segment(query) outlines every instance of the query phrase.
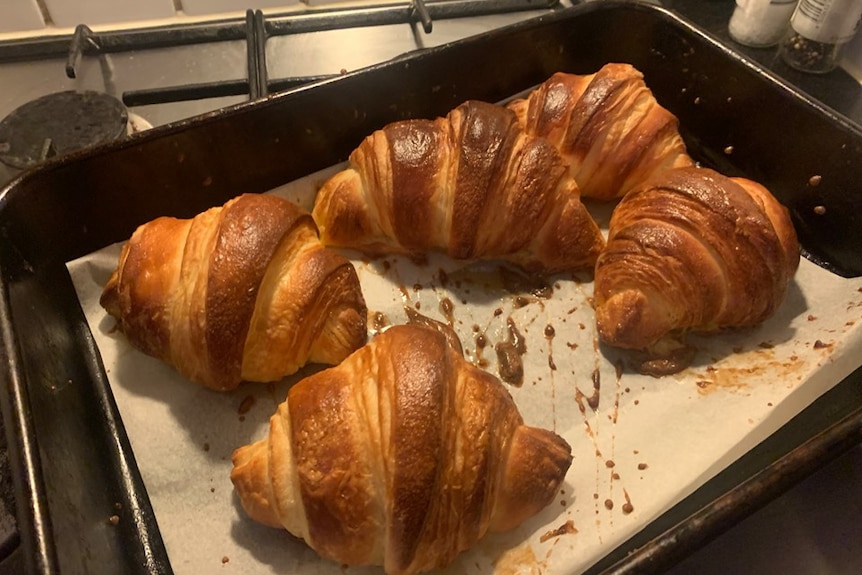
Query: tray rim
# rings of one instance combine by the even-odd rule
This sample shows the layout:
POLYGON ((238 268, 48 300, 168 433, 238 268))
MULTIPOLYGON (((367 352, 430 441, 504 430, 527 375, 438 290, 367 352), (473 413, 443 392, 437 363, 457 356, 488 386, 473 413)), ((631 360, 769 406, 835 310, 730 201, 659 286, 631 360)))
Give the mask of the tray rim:
MULTIPOLYGON (((4 416, 12 413, 16 429, 7 431, 7 435, 15 435, 15 447, 32 481, 25 489, 30 497, 27 508, 31 520, 22 522, 29 533, 22 537, 22 543, 36 557, 31 568, 33 572, 50 573, 58 572, 57 558, 50 536, 50 512, 45 508, 43 480, 37 454, 38 441, 30 417, 30 403, 15 333, 11 318, 13 311, 10 302, 7 269, 0 260, 0 325, 3 345, 2 356, 11 369, 0 377, 4 389, 1 394, 4 416), (5 391, 7 387, 12 391, 11 396, 5 391)), ((111 144, 78 153, 50 162, 39 168, 21 175, 0 190, 0 212, 4 211, 9 201, 17 199, 15 195, 26 192, 26 184, 41 174, 84 159, 109 153, 115 149, 133 147, 145 141, 183 132, 190 127, 221 121, 225 117, 244 114, 247 110, 261 107, 282 105, 296 94, 315 89, 320 85, 342 80, 338 78, 278 94, 266 100, 240 104, 161 127, 119 144, 111 144)), ((594 10, 610 10, 622 5, 635 5, 662 13, 664 17, 684 27, 691 33, 702 36, 710 43, 726 51, 727 55, 762 73, 832 121, 862 137, 862 129, 844 116, 801 93, 775 75, 732 50, 685 18, 651 2, 636 0, 575 5, 555 13, 507 26, 506 30, 537 26, 551 19, 565 19, 594 10)), ((820 445, 831 457, 862 430, 862 411, 858 411, 832 426, 831 432, 824 432, 810 440, 820 445)), ((631 554, 628 559, 616 564, 603 573, 640 573, 645 560, 655 566, 655 561, 662 558, 663 543, 649 556, 631 554)), ((786 478, 806 471, 797 450, 778 460, 790 470, 786 478)), ((409 61, 414 58, 427 57, 449 48, 448 44, 426 50, 421 54, 411 54, 397 61, 409 61)), ((106 388, 106 415, 121 421, 108 388, 106 388)), ((355 76, 397 64, 389 61, 353 72, 345 76, 355 76)), ((455 44, 480 41, 484 37, 505 29, 500 29, 460 41, 455 44)), ((862 370, 857 370, 844 381, 854 383, 862 380, 862 370)), ((672 529, 661 535, 661 543, 680 534, 672 529)), ((134 455, 130 452, 121 456, 126 457, 134 470, 134 455)), ((780 491, 782 482, 777 482, 774 488, 780 491)))

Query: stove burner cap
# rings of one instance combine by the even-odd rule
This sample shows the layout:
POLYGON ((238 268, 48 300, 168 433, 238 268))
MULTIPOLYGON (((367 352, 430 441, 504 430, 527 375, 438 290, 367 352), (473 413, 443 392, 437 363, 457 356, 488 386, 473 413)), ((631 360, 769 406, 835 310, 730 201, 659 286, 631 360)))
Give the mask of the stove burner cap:
POLYGON ((39 164, 48 158, 61 155, 119 139, 127 134, 128 111, 120 101, 106 94, 93 91, 66 91, 46 95, 23 105, 15 110, 0 122, 0 161, 14 168, 27 169, 39 164))

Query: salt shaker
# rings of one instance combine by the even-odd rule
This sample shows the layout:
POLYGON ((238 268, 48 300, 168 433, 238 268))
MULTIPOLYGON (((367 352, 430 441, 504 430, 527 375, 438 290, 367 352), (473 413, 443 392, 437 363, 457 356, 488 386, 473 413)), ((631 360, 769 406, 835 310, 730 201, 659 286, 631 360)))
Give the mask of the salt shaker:
POLYGON ((728 32, 733 40, 746 46, 760 48, 777 45, 787 31, 789 26, 791 16, 800 0, 736 0, 736 6, 728 24, 728 32))
POLYGON ((862 16, 862 0, 800 0, 791 18, 790 29, 778 48, 782 58, 789 66, 805 72, 827 73, 836 67, 842 47, 853 38, 859 27, 862 16))

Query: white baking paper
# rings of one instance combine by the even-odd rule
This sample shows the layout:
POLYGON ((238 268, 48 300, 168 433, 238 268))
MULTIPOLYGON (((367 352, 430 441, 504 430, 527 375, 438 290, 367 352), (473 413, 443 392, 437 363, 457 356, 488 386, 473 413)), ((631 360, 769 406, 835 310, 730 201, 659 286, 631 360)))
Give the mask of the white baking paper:
MULTIPOLYGON (((694 365, 679 374, 658 379, 615 369, 623 355, 597 344, 589 278, 562 275, 552 279, 552 297, 518 296, 505 289, 497 264, 468 265, 436 255, 420 266, 401 258, 370 261, 353 257, 370 311, 392 324, 405 322, 404 306, 454 326, 470 360, 497 374, 494 344, 509 338, 507 320, 526 338, 524 384, 509 388, 528 424, 554 429, 571 444, 575 458, 558 498, 541 513, 510 533, 490 535, 458 559, 444 574, 579 574, 761 441, 862 363, 862 279, 843 279, 803 260, 785 301, 774 317, 755 329, 690 339, 699 350, 694 365), (488 343, 482 350, 475 344, 480 333, 488 343)), ((378 568, 348 568, 322 559, 287 532, 258 525, 244 516, 229 480, 232 450, 264 436, 268 420, 291 383, 317 366, 275 385, 250 384, 228 394, 210 391, 183 379, 170 367, 131 348, 98 303, 101 289, 117 262, 119 243, 73 262, 68 266, 104 363, 174 570, 178 575, 208 573, 330 575, 381 574, 378 568)), ((334 168, 272 191, 309 208, 316 187, 334 168)), ((596 218, 606 224, 607 210, 596 218)))

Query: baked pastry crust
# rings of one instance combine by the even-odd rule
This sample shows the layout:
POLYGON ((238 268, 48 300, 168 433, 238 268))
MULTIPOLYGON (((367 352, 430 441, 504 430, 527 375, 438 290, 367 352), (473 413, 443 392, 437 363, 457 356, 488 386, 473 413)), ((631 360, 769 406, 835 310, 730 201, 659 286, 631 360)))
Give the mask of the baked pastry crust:
POLYGON ((593 74, 579 75, 560 72, 554 74, 524 98, 516 99, 507 106, 516 113, 521 125, 528 134, 544 138, 558 149, 581 190, 582 197, 609 200, 621 197, 647 179, 667 169, 690 166, 694 164, 678 131, 678 118, 661 106, 645 83, 641 72, 629 64, 610 62, 593 74))
POLYGON ((184 376, 207 387, 222 390, 233 389, 242 381, 275 381, 294 372, 308 362, 335 364, 365 343, 367 310, 355 270, 347 258, 321 245, 311 215, 285 199, 269 195, 245 194, 189 219, 161 217, 139 227, 123 247, 117 267, 104 287, 100 301, 133 346, 176 367, 184 376))
POLYGON ((780 305, 799 264, 799 245, 787 210, 762 185, 744 178, 730 178, 708 168, 682 168, 663 172, 623 198, 612 214, 607 247, 598 260, 595 276, 595 302, 599 337, 606 343, 618 347, 644 350, 655 346, 665 336, 689 331, 712 332, 727 328, 753 326, 770 317, 780 305))
POLYGON ((296 383, 271 419, 268 437, 234 451, 231 478, 247 515, 265 524, 284 528, 304 540, 321 555, 347 565, 381 564, 390 575, 412 574, 447 565, 460 552, 474 545, 486 532, 510 530, 547 506, 557 493, 572 460, 570 445, 553 432, 525 425, 508 391, 499 380, 465 360, 439 331, 414 325, 391 326, 341 363, 296 383))
POLYGON ((580 200, 577 184, 566 175, 566 168, 556 149, 544 140, 525 135, 512 112, 501 106, 470 100, 451 111, 444 119, 399 121, 388 125, 367 137, 351 155, 348 168, 329 179, 319 190, 313 211, 324 245, 357 249, 371 254, 394 253, 422 255, 431 250, 441 251, 456 259, 503 259, 527 269, 544 273, 591 268, 604 244, 600 230, 580 200))

